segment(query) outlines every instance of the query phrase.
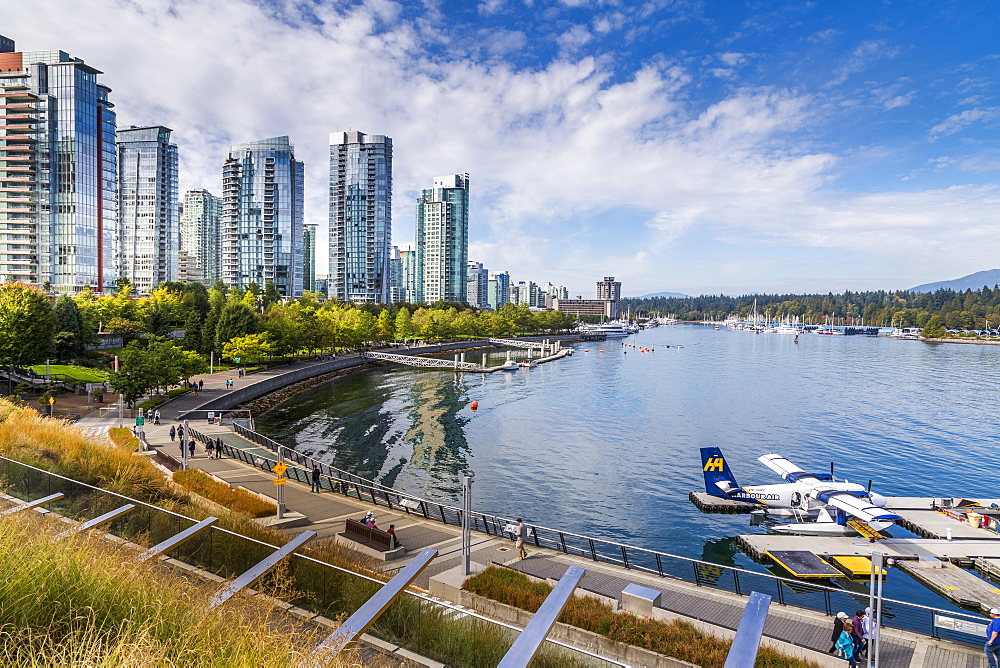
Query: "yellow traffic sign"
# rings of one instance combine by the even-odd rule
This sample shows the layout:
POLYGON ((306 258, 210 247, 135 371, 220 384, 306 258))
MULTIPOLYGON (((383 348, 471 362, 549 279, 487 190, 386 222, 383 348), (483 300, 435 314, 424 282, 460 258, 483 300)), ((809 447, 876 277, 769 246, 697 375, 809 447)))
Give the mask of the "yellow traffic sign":
POLYGON ((284 474, 287 471, 288 467, 284 462, 278 461, 273 468, 273 472, 280 476, 284 474))
POLYGON ((49 399, 49 401, 50 405, 51 405, 55 403, 55 398, 50 396, 49 399))
POLYGON ((279 477, 273 480, 273 484, 276 485, 282 485, 286 484, 288 479, 279 477))

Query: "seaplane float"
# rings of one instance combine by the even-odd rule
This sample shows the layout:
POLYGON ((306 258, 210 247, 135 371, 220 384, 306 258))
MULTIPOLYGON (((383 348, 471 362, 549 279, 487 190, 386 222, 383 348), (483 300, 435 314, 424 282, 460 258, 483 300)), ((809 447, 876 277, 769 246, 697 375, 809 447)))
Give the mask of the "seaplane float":
POLYGON ((794 518, 795 522, 774 525, 770 527, 774 531, 793 534, 824 536, 848 536, 858 534, 874 541, 900 517, 885 509, 887 498, 871 491, 871 481, 865 486, 834 478, 832 464, 830 474, 806 472, 779 454, 766 454, 757 459, 781 477, 786 483, 743 487, 739 485, 720 449, 716 447, 700 448, 706 492, 717 497, 759 504, 764 509, 753 511, 757 518, 794 518))

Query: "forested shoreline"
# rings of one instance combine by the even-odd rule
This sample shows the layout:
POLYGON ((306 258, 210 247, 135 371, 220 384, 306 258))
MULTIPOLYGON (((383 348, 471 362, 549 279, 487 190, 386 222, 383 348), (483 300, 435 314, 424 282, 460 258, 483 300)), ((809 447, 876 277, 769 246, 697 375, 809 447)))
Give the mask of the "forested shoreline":
POLYGON ((798 318, 801 323, 851 325, 913 327, 925 327, 933 316, 938 316, 944 328, 961 330, 997 328, 1000 323, 1000 286, 984 287, 978 291, 942 289, 929 293, 919 293, 907 291, 877 291, 818 294, 749 294, 740 296, 712 295, 684 298, 627 298, 622 300, 622 309, 636 315, 671 315, 683 321, 721 321, 731 316, 745 318, 751 316, 755 303, 759 317, 774 320, 798 318))

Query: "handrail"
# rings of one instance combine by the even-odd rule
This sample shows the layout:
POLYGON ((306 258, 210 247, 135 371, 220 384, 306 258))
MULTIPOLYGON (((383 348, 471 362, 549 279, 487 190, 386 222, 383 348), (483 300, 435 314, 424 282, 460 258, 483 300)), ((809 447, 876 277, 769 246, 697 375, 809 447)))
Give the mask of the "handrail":
MULTIPOLYGON (((739 575, 761 578, 775 583, 780 603, 793 605, 782 592, 782 585, 792 591, 805 588, 810 592, 823 595, 828 608, 830 604, 830 594, 851 596, 851 592, 834 587, 816 584, 728 565, 720 564, 597 538, 532 524, 536 545, 545 543, 557 551, 588 556, 594 560, 622 564, 627 568, 705 586, 716 586, 711 582, 706 582, 704 575, 699 576, 698 568, 707 568, 717 571, 733 573, 736 595, 746 596, 740 590, 739 575), (693 565, 696 572, 694 581, 643 566, 627 556, 629 552, 655 557, 658 565, 666 558, 693 565), (596 543, 621 553, 623 558, 613 559, 605 554, 598 554, 596 543), (590 550, 566 544, 566 538, 575 538, 591 546, 590 550), (539 533, 548 532, 554 537, 540 537, 539 533)), ((323 468, 345 474, 346 480, 323 475, 334 484, 343 482, 339 491, 348 496, 347 486, 354 487, 360 500, 360 490, 366 490, 373 503, 379 505, 379 495, 392 495, 400 499, 411 499, 419 503, 425 518, 452 525, 447 519, 447 510, 459 523, 463 511, 456 507, 407 494, 341 470, 302 454, 287 446, 281 446, 284 452, 315 462, 323 468), (436 514, 425 511, 433 506, 439 510, 436 514)), ((887 603, 949 616, 962 616, 980 623, 983 618, 970 613, 949 611, 917 603, 884 598, 887 603)), ((474 512, 472 517, 477 520, 474 529, 492 535, 489 529, 490 522, 497 528, 496 533, 503 534, 502 527, 512 522, 511 518, 474 512), (478 528, 478 518, 484 522, 484 530, 478 528)), ((270 438, 239 425, 236 432, 248 434, 278 444, 270 438)), ((227 450, 244 452, 241 448, 225 444, 227 450)), ((815 606, 799 605, 807 609, 822 610, 815 606)), ((933 628, 930 633, 915 631, 936 638, 933 628)), ((248 455, 249 463, 263 469, 248 455)), ((831 610, 821 609, 827 614, 832 614, 831 610)), ((403 506, 409 514, 411 508, 403 506)))
MULTIPOLYGON (((133 504, 197 524, 197 520, 173 511, 85 483, 0 455, 0 460, 98 492, 120 498, 133 504)), ((446 608, 457 614, 463 615, 513 631, 521 631, 521 627, 498 620, 456 604, 438 599, 418 590, 406 589, 405 593, 428 604, 446 608)), ((293 557, 355 577, 363 579, 380 586, 386 584, 383 580, 308 556, 299 552, 294 552, 293 557)), ((629 665, 558 639, 548 638, 547 641, 557 646, 615 665, 624 666, 629 665)), ((281 548, 266 542, 216 526, 212 526, 210 530, 220 532, 257 545, 275 550, 281 548)))

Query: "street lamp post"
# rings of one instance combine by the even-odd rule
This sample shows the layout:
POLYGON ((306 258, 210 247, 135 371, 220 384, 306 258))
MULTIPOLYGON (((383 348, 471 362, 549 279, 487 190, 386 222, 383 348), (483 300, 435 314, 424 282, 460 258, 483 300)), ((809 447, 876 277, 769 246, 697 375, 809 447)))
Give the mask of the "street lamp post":
POLYGON ((869 630, 868 650, 866 658, 866 668, 879 668, 880 650, 880 635, 882 618, 884 577, 882 576, 883 566, 887 569, 891 568, 895 563, 894 559, 888 558, 882 552, 873 552, 869 594, 869 630))
POLYGON ((462 569, 462 574, 467 576, 471 574, 471 490, 474 473, 470 471, 463 476, 462 483, 463 506, 462 523, 462 557, 461 561, 462 569))
POLYGON ((182 458, 182 470, 188 470, 188 439, 190 439, 189 420, 185 419, 183 423, 184 431, 184 436, 181 440, 182 458))

